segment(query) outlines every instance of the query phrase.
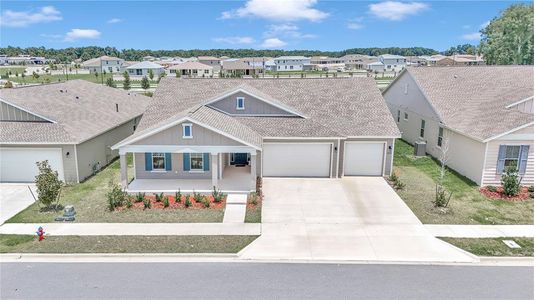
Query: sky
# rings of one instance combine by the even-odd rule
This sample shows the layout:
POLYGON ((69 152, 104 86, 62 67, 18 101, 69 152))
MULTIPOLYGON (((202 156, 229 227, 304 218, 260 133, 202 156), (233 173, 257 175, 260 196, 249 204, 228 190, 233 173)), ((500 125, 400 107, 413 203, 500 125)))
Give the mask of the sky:
POLYGON ((441 51, 455 45, 468 43, 479 44, 479 30, 513 2, 507 1, 399 1, 267 0, 229 1, 3 1, 0 4, 0 46, 63 48, 82 46, 111 46, 120 49, 207 49, 230 48, 275 49, 302 49, 332 51, 363 47, 426 47, 441 51))

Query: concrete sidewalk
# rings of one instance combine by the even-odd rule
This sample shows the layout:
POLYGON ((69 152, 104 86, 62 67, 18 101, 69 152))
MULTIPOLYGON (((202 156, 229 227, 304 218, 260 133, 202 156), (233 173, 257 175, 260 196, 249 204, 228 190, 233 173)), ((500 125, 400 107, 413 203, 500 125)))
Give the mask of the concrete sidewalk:
POLYGON ((84 236, 95 235, 147 235, 151 236, 168 235, 261 235, 261 224, 257 223, 45 223, 39 224, 17 223, 9 223, 0 226, 0 234, 26 234, 35 235, 39 225, 43 227, 47 235, 61 236, 64 235, 80 235, 84 236))
POLYGON ((485 238, 508 237, 525 237, 534 238, 534 225, 450 225, 424 224, 429 233, 437 237, 464 238, 485 238))
POLYGON ((36 198, 37 196, 36 188, 34 184, 0 183, 0 224, 2 224, 9 219, 35 202, 35 201, 29 189, 31 188, 36 198))
POLYGON ((227 204, 225 210, 223 221, 223 223, 244 223, 246 214, 247 194, 228 194, 227 200, 227 204))

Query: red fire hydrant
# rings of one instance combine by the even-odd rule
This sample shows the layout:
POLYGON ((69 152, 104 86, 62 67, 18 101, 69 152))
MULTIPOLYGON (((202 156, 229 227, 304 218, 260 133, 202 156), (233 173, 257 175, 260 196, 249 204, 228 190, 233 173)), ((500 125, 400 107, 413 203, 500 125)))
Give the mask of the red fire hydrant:
POLYGON ((41 227, 39 227, 36 233, 38 237, 38 241, 42 241, 44 239, 44 235, 45 233, 43 228, 41 227))

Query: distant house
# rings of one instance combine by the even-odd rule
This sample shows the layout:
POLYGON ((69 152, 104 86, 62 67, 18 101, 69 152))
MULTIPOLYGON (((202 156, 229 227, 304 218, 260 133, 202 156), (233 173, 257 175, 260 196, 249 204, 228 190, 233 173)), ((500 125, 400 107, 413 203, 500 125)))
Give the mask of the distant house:
POLYGON ((136 76, 148 76, 151 70, 155 77, 156 77, 165 72, 163 66, 160 65, 153 62, 147 61, 143 61, 138 63, 137 63, 130 66, 126 68, 127 72, 131 75, 136 76))
POLYGON ((213 71, 219 71, 221 67, 221 59, 211 56, 198 56, 197 58, 199 63, 201 63, 212 67, 213 69, 213 71))
POLYGON ((170 74, 174 74, 178 73, 182 76, 191 77, 213 77, 213 72, 214 68, 208 65, 198 62, 194 61, 186 62, 172 66, 167 69, 170 74))
POLYGON ((228 60, 222 61, 221 72, 222 76, 229 75, 240 76, 247 75, 251 75, 260 74, 264 71, 262 67, 255 67, 248 64, 240 60, 228 60))
POLYGON ((375 62, 368 63, 366 66, 366 69, 371 72, 380 73, 384 72, 385 71, 383 63, 379 61, 375 61, 375 62))
POLYGON ((479 65, 483 65, 486 63, 485 62, 481 56, 471 55, 453 55, 451 56, 446 56, 438 60, 437 60, 435 65, 440 66, 464 66, 479 65))
POLYGON ((88 60, 82 63, 82 68, 87 70, 91 73, 104 73, 102 72, 111 73, 118 73, 122 71, 124 60, 120 58, 107 56, 103 56, 88 60))
POLYGON ((397 73, 403 70, 406 66, 406 58, 403 56, 387 54, 378 56, 378 62, 372 62, 367 65, 367 69, 372 72, 386 72, 393 73, 393 72, 397 73))
POLYGON ((502 173, 508 168, 516 168, 522 178, 522 185, 534 185, 534 66, 491 66, 475 67, 423 67, 409 68, 396 78, 383 93, 388 106, 402 133, 402 138, 412 144, 419 141, 426 142, 426 152, 438 159, 446 150, 447 165, 479 185, 499 185, 502 173))
POLYGON ((53 170, 57 171, 61 180, 68 183, 74 183, 82 181, 110 163, 118 156, 118 152, 109 147, 133 133, 150 99, 144 96, 82 80, 72 80, 65 82, 0 90, 0 182, 33 182, 38 172, 36 161, 48 160, 53 170))
POLYGON ((301 56, 283 56, 273 59, 276 66, 276 71, 303 71, 307 69, 311 69, 311 59, 307 57, 301 56))
POLYGON ((367 69, 368 64, 373 63, 378 61, 378 58, 373 56, 364 55, 356 54, 349 54, 351 55, 346 55, 342 57, 341 58, 344 64, 346 69, 351 70, 358 70, 363 69, 363 70, 367 69))
POLYGON ((246 57, 239 59, 239 60, 251 66, 256 67, 260 67, 260 68, 264 69, 266 68, 266 64, 268 61, 272 61, 272 58, 270 57, 246 57))

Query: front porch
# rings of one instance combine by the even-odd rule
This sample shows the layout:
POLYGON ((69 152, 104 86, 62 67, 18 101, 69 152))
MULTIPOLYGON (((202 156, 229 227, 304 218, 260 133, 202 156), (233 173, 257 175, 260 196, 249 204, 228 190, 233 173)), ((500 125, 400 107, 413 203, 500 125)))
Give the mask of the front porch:
MULTIPOLYGON (((181 192, 188 193, 192 193, 193 191, 203 193, 211 192, 213 189, 213 184, 212 179, 135 179, 127 185, 126 191, 130 193, 144 192, 159 193, 175 193, 179 188, 181 192)), ((223 177, 217 181, 219 191, 226 193, 237 193, 250 192, 255 190, 255 186, 251 186, 251 166, 238 167, 234 166, 225 166, 223 172, 223 177)))

